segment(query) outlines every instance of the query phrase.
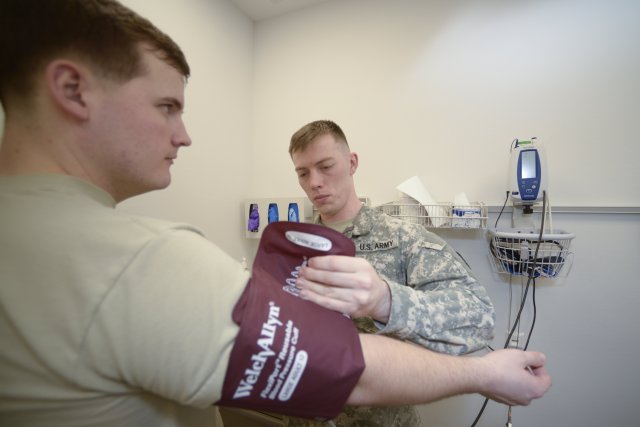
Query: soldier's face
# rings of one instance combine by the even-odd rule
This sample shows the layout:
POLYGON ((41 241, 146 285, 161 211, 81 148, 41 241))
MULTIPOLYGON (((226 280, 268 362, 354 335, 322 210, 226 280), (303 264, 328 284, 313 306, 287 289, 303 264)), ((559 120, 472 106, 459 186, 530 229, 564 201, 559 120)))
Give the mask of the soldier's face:
POLYGON ((353 178, 357 165, 357 158, 354 153, 350 152, 347 145, 341 142, 336 142, 333 136, 329 134, 325 134, 318 137, 302 151, 293 152, 292 158, 300 185, 317 210, 324 216, 331 217, 338 215, 347 203, 354 186, 353 178))

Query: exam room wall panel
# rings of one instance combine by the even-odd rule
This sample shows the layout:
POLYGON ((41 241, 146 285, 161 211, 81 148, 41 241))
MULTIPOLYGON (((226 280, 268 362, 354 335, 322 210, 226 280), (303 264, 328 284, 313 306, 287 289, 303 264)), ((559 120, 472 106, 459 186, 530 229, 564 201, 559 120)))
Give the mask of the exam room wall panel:
MULTIPOLYGON (((573 257, 567 276, 555 279, 540 279, 536 281, 536 296, 537 316, 529 348, 545 352, 553 384, 547 395, 529 406, 513 409, 513 425, 520 427, 558 426, 577 427, 595 427, 621 425, 637 425, 637 407, 640 394, 640 371, 635 368, 640 342, 636 339, 640 322, 640 292, 636 268, 640 251, 640 213, 557 213, 553 215, 554 227, 563 228, 577 234, 571 245, 573 257)), ((500 348, 504 344, 509 316, 509 286, 513 291, 514 301, 521 297, 522 276, 515 276, 510 286, 508 276, 496 274, 491 266, 488 244, 483 231, 442 229, 435 231, 463 255, 487 290, 496 308, 496 327, 493 348, 500 348)), ((424 426, 451 427, 470 426, 483 402, 479 396, 462 396, 420 407, 424 426)), ((477 427, 504 426, 506 421, 506 407, 490 402, 477 427)), ((531 287, 522 316, 523 331, 528 333, 533 316, 531 287)), ((502 215, 499 224, 506 227, 510 220, 510 214, 502 215)), ((497 211, 489 214, 490 225, 496 224, 497 211)))

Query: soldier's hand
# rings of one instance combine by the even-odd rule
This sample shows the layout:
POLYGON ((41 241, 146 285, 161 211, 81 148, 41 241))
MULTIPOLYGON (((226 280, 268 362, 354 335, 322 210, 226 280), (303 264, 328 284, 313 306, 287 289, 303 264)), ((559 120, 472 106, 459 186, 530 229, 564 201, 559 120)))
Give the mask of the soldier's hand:
POLYGON ((513 349, 499 350, 488 354, 480 358, 481 362, 486 365, 486 382, 482 392, 484 396, 496 401, 510 405, 528 405, 531 401, 544 395, 551 385, 551 379, 544 366, 545 356, 541 353, 533 351, 524 351, 513 349))
POLYGON ((356 317, 369 316, 378 321, 386 323, 389 317, 391 297, 389 288, 386 282, 380 278, 369 262, 361 258, 333 255, 310 258, 308 265, 301 269, 296 285, 300 290, 301 297, 327 308, 356 317))

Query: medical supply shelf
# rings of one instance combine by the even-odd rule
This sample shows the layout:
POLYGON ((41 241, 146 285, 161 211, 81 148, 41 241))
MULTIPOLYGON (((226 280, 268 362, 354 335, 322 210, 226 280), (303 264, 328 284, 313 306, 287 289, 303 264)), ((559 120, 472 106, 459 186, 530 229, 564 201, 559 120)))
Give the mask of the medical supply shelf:
POLYGON ((479 202, 473 202, 467 205, 456 205, 446 202, 440 202, 436 204, 428 205, 421 204, 411 199, 407 198, 377 206, 376 208, 389 215, 395 217, 402 219, 408 222, 419 224, 429 228, 460 228, 485 229, 487 224, 488 214, 487 206, 483 203, 479 202))
POLYGON ((512 228, 500 230, 492 229, 487 230, 490 241, 491 260, 496 272, 503 273, 528 276, 533 273, 533 277, 545 277, 549 278, 566 276, 573 258, 573 254, 570 250, 571 243, 576 234, 566 232, 562 230, 554 230, 543 232, 541 237, 539 231, 512 228), (536 255, 536 248, 539 242, 540 244, 536 255))

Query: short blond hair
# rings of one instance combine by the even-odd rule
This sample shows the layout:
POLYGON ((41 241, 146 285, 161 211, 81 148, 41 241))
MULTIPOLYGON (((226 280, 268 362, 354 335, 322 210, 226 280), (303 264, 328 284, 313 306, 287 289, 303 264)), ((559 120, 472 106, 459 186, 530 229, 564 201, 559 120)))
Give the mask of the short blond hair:
POLYGON ((345 135, 342 129, 335 122, 328 120, 318 120, 306 124, 292 135, 289 147, 289 153, 291 157, 296 151, 304 151, 308 145, 314 141, 318 137, 322 135, 329 134, 333 136, 336 141, 344 143, 347 147, 349 146, 345 135))

